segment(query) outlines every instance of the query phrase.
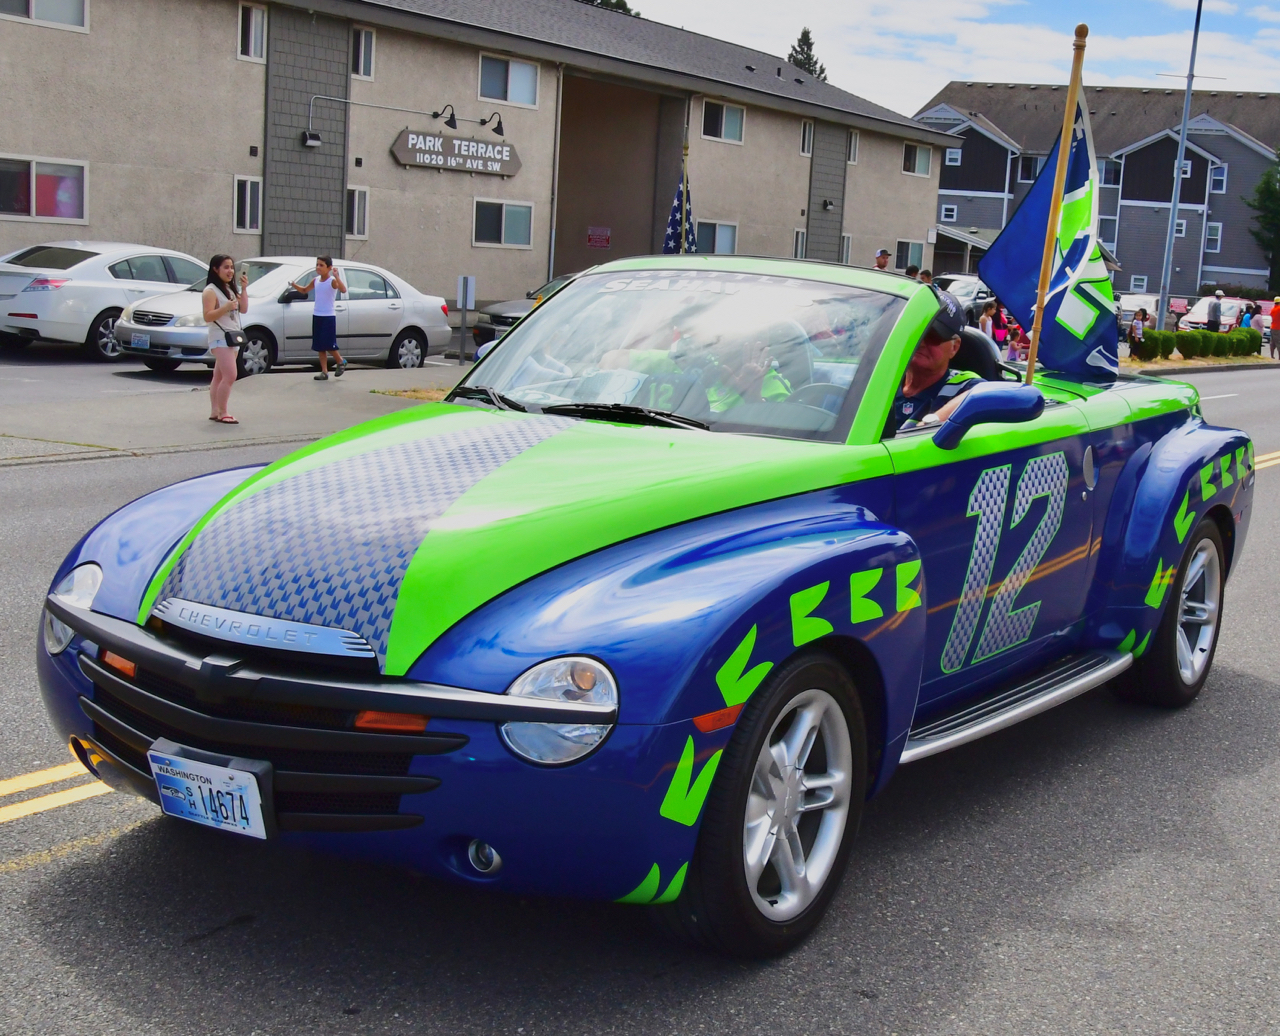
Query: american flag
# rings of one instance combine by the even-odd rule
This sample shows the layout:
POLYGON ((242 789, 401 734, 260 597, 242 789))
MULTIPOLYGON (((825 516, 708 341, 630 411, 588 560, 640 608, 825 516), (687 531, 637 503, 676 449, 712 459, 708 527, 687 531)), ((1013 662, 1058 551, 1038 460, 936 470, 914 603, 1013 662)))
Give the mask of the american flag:
POLYGON ((690 195, 687 191, 687 181, 683 175, 678 185, 668 221, 663 247, 663 254, 673 254, 682 252, 691 253, 696 252, 696 231, 692 216, 690 195), (685 224, 685 247, 681 250, 680 243, 682 210, 685 224))

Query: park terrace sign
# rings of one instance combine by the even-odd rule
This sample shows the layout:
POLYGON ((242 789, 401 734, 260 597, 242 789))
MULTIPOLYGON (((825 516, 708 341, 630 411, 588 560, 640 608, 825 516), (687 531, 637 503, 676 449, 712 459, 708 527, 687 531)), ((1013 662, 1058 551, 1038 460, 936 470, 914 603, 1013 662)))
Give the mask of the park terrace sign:
POLYGON ((500 140, 483 140, 410 130, 405 128, 396 139, 391 148, 393 157, 404 167, 448 170, 509 177, 519 173, 521 162, 515 148, 510 144, 500 140))

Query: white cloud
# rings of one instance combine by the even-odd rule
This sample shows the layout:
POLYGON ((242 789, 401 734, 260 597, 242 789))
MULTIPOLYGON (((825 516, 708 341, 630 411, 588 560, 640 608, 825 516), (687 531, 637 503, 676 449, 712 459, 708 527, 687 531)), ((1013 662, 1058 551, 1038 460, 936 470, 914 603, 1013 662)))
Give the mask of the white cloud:
POLYGON ((1248 12, 1252 17, 1260 21, 1275 23, 1280 23, 1280 11, 1261 6, 1256 6, 1248 12))
MULTIPOLYGON (((1203 8, 1204 12, 1231 15, 1237 14, 1238 9, 1237 5, 1226 0, 1205 0, 1203 8)), ((1161 3, 1178 10, 1196 11, 1197 0, 1160 0, 1161 3)))

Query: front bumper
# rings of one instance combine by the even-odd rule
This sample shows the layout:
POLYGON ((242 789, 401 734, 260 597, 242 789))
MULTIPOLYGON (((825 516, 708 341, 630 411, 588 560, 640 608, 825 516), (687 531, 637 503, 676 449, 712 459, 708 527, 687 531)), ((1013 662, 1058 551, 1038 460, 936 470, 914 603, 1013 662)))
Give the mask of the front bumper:
POLYGON ((193 327, 157 326, 148 326, 121 319, 116 322, 114 334, 123 352, 133 356, 165 358, 194 362, 214 362, 209 346, 209 331, 207 325, 193 327), (146 344, 135 344, 134 335, 142 336, 146 344))

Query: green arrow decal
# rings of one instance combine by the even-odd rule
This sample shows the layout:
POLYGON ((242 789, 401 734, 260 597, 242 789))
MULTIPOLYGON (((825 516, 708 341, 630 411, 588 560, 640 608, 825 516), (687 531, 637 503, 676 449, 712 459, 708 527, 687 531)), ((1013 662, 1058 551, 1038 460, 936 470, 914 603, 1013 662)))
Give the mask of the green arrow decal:
POLYGON ((682 889, 688 866, 687 861, 679 869, 662 895, 652 901, 655 905, 673 902, 678 898, 682 889))
POLYGON ((1222 487, 1224 490, 1233 484, 1235 481, 1230 472, 1231 453, 1229 453, 1225 456, 1219 459, 1219 464, 1222 487))
POLYGON ((659 866, 655 863, 640 884, 631 892, 615 901, 619 903, 636 904, 646 904, 651 902, 656 894, 660 883, 660 873, 659 866))
POLYGON ((851 614, 851 622, 855 624, 869 620, 883 617, 884 612, 880 605, 873 601, 866 599, 866 595, 879 584, 883 571, 882 567, 865 571, 855 572, 850 575, 851 614))
POLYGON ((1148 631, 1141 642, 1133 653, 1134 660, 1141 658, 1147 648, 1151 635, 1151 631, 1148 631))
POLYGON ((1244 458, 1246 453, 1247 447, 1241 447, 1236 450, 1235 455, 1236 474, 1239 479, 1243 480, 1247 474, 1244 463, 1244 458))
POLYGON ((1182 501, 1174 520, 1175 528, 1179 544, 1183 542, 1190 528, 1196 517, 1196 512, 1188 513, 1187 509, 1189 504, 1189 487, 1182 501))
POLYGON ((1217 490, 1212 481, 1214 470, 1214 463, 1212 462, 1202 468, 1199 473, 1201 496, 1202 502, 1207 502, 1216 494, 1217 490))
POLYGON ((1131 652, 1136 640, 1136 630, 1131 630, 1116 648, 1121 652, 1131 652))
POLYGON ((1163 602, 1166 592, 1171 585, 1176 575, 1176 565, 1171 564, 1167 569, 1162 568, 1162 559, 1158 559, 1156 572, 1144 599, 1146 604, 1153 608, 1159 608, 1163 602))
POLYGON ((743 704, 764 679, 773 666, 772 662, 762 662, 744 674, 754 647, 757 635, 757 626, 753 625, 739 645, 716 674, 716 681, 727 707, 743 704))
POLYGON ((790 597, 790 607, 794 645, 798 647, 832 633, 834 627, 827 620, 811 615, 812 611, 820 604, 825 597, 830 585, 829 581, 797 592, 790 597))
POLYGON ((692 777, 695 751, 693 738, 690 734, 660 808, 660 815, 683 825, 694 826, 708 793, 723 751, 719 750, 713 754, 695 781, 692 777))
POLYGON ((896 570, 896 611, 901 612, 909 610, 921 605, 921 598, 919 592, 909 586, 919 573, 921 568, 921 561, 917 560, 897 565, 896 570))

